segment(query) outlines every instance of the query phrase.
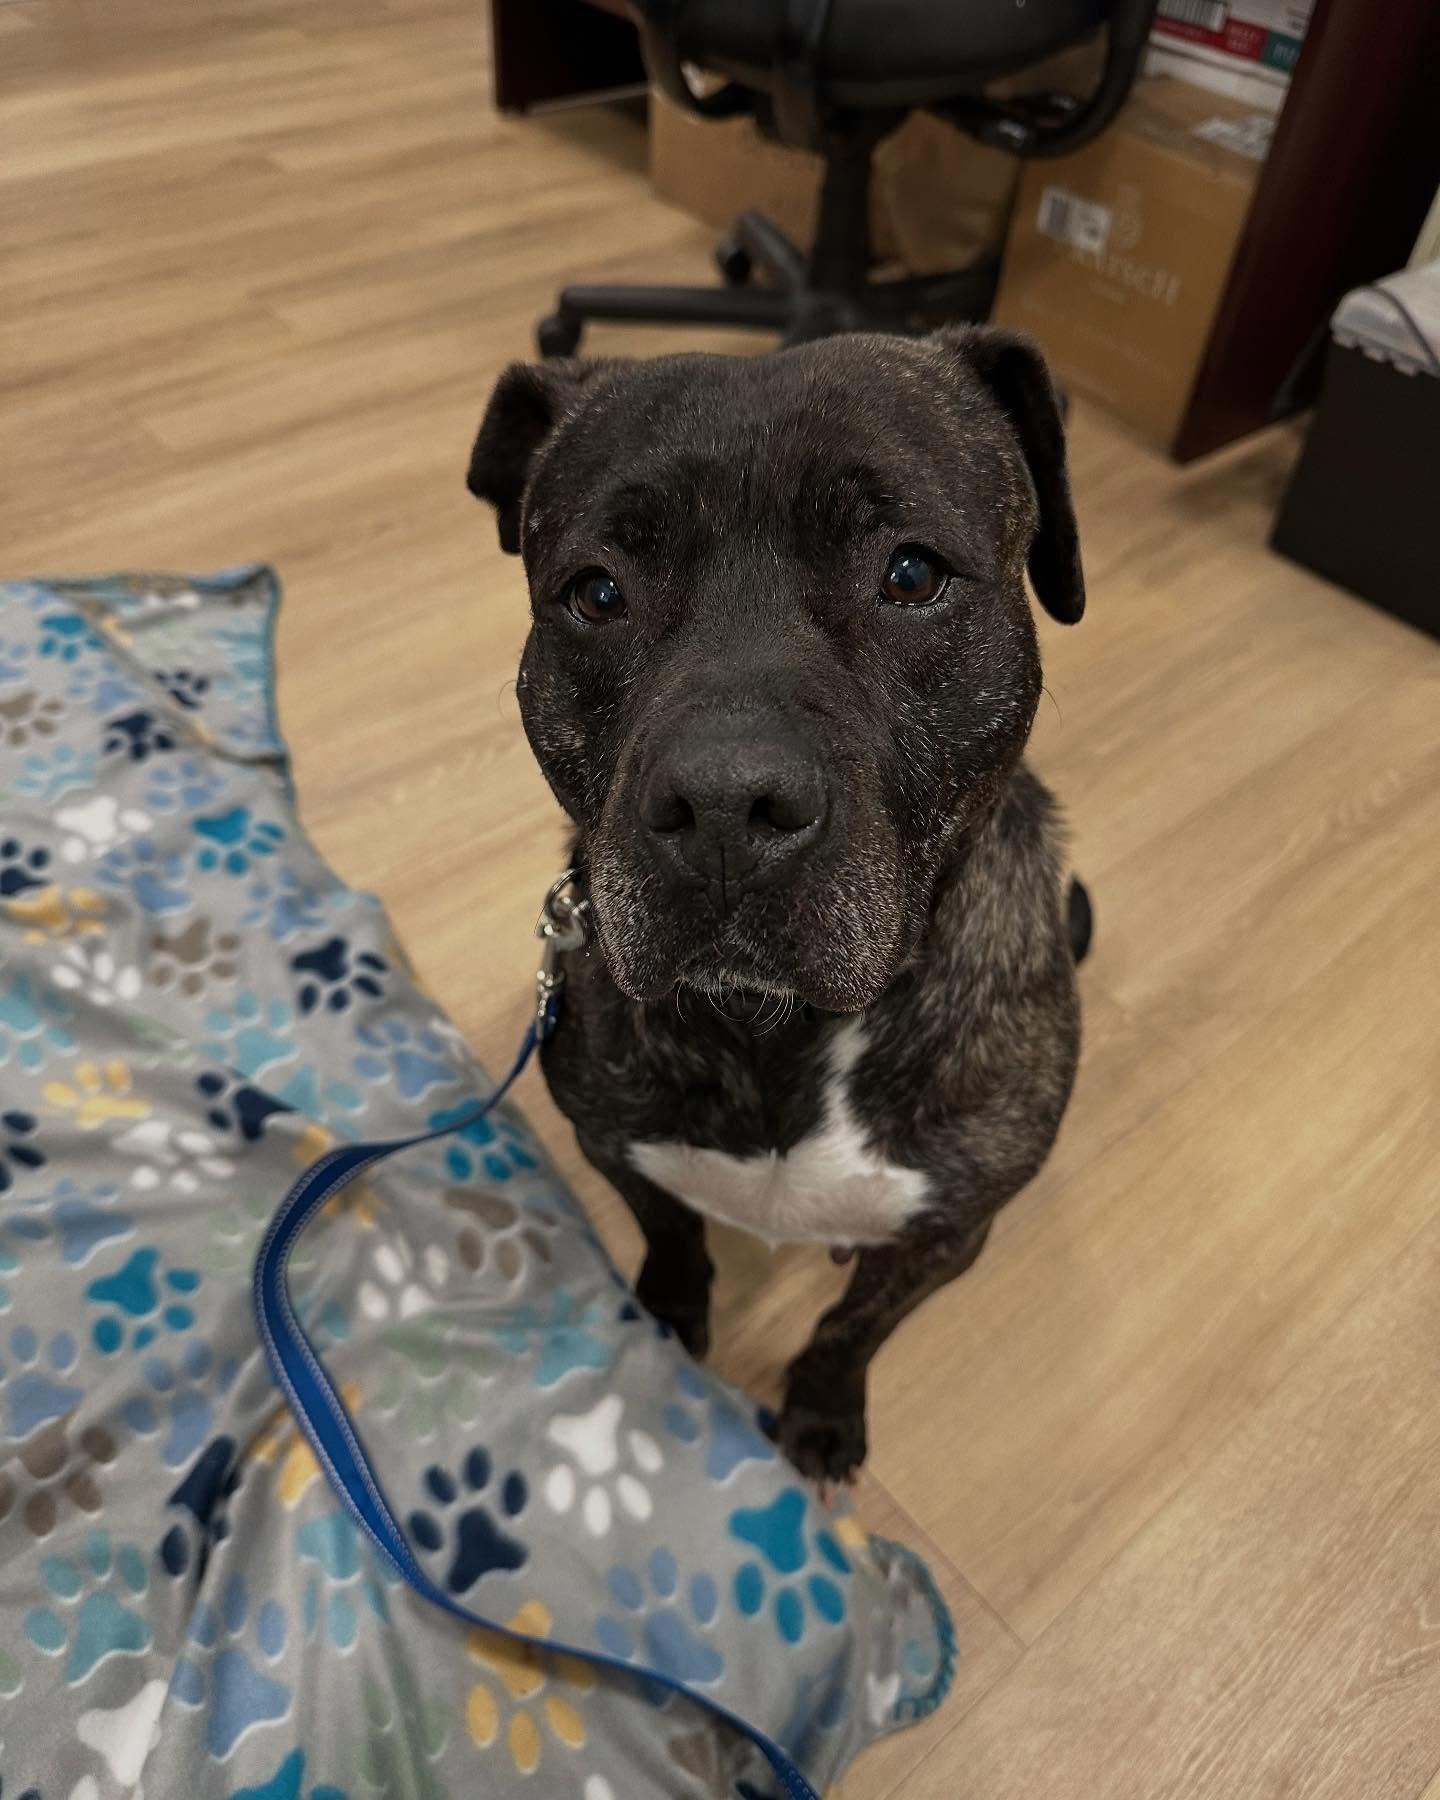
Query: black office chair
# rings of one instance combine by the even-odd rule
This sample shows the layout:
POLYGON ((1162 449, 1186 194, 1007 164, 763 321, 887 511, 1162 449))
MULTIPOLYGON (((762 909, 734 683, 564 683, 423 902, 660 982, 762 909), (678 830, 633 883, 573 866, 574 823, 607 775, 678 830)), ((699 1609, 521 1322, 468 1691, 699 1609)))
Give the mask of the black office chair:
POLYGON ((567 287, 536 333, 542 355, 570 355, 589 320, 751 327, 778 331, 786 344, 853 328, 904 329, 945 319, 980 320, 988 315, 998 275, 998 257, 957 272, 902 280, 870 280, 869 189, 874 147, 915 109, 929 109, 986 143, 1023 156, 1059 155, 1081 147, 1114 118, 1139 69, 1157 0, 637 0, 634 6, 652 79, 672 100, 709 119, 752 113, 766 135, 820 152, 826 160, 814 242, 809 258, 761 213, 744 212, 716 253, 724 288, 587 285, 567 287), (999 102, 986 96, 986 86, 1103 30, 1109 32, 1105 64, 1089 99, 1047 92, 999 102), (702 95, 689 84, 688 65, 721 77, 724 85, 702 95))

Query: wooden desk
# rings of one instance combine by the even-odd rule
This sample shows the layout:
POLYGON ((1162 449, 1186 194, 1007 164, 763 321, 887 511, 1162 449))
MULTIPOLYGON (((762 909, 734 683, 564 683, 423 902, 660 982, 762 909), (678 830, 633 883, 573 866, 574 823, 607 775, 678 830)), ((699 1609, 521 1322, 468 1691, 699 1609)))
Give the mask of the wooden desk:
POLYGON ((646 77, 637 31, 622 0, 490 0, 493 48, 493 95, 498 110, 522 113, 535 106, 590 98, 616 89, 645 85, 646 77))

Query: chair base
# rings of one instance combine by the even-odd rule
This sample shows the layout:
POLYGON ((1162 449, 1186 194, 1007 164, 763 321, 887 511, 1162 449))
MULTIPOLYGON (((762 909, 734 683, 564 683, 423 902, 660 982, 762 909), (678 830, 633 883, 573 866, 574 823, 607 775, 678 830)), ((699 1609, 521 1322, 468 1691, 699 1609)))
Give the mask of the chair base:
POLYGON ((988 317, 998 280, 999 258, 991 257, 955 273, 884 281, 826 281, 790 239, 760 213, 745 212, 716 250, 716 262, 725 285, 714 289, 661 286, 585 285, 563 288, 554 313, 540 322, 536 334, 542 356, 566 356, 578 350, 585 325, 592 321, 732 327, 773 331, 785 346, 852 330, 910 331, 949 321, 979 321, 988 317))

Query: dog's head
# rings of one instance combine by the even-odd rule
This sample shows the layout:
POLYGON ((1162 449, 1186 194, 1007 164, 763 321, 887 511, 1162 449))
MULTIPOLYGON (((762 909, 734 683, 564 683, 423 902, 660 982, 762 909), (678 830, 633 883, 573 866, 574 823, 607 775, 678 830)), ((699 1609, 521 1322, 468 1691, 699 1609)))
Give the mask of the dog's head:
POLYGON ((600 941, 617 984, 633 998, 654 999, 675 986, 792 995, 829 1010, 859 1010, 888 985, 924 931, 939 876, 966 828, 993 800, 1028 739, 1042 678, 1024 576, 1056 619, 1078 621, 1085 599, 1056 398, 1038 353, 1027 341, 992 329, 947 329, 925 340, 846 335, 756 359, 681 354, 650 361, 514 365, 499 380, 474 446, 468 485, 497 508, 502 546, 525 557, 534 619, 522 661, 518 692, 525 729, 545 776, 581 835, 600 941))

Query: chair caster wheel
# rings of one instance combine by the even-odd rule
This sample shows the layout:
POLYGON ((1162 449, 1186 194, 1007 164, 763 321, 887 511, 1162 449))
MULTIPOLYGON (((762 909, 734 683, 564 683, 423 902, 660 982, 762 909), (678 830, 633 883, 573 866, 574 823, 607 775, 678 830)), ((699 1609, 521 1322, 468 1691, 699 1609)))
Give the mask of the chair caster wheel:
POLYGON ((541 320, 536 331, 537 346, 542 357, 561 357, 573 354, 579 345, 583 328, 580 320, 562 313, 556 313, 541 320))
POLYGON ((753 263, 749 251, 735 238, 726 238, 721 241, 715 251, 715 264, 725 284, 731 287, 740 287, 748 284, 753 272, 753 263))

